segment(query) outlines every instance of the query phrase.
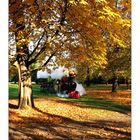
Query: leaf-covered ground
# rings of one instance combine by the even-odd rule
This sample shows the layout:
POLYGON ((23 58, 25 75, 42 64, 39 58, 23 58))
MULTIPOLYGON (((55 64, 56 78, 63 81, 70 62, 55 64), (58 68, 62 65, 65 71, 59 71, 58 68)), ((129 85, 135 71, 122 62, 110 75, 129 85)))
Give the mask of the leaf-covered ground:
POLYGON ((130 91, 120 91, 116 94, 102 90, 97 91, 91 88, 87 90, 87 95, 79 99, 70 99, 55 97, 51 97, 41 98, 35 99, 35 103, 36 109, 27 108, 26 110, 20 110, 16 109, 17 105, 17 100, 13 99, 9 100, 9 139, 12 140, 24 140, 22 139, 29 140, 97 140, 127 140, 131 139, 131 127, 130 104, 130 91))

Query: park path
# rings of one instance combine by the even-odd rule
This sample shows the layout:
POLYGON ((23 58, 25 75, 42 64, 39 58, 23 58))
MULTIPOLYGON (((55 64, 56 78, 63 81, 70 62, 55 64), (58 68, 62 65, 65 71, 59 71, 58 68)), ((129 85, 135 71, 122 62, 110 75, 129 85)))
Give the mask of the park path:
POLYGON ((25 110, 19 110, 15 109, 18 100, 9 100, 10 107, 9 110, 9 132, 10 140, 26 139, 28 140, 32 139, 41 140, 97 140, 127 140, 131 139, 131 118, 130 113, 126 114, 118 112, 105 109, 95 108, 89 107, 79 103, 62 100, 57 97, 51 97, 44 99, 35 99, 35 104, 36 108, 34 109, 29 108, 25 110))

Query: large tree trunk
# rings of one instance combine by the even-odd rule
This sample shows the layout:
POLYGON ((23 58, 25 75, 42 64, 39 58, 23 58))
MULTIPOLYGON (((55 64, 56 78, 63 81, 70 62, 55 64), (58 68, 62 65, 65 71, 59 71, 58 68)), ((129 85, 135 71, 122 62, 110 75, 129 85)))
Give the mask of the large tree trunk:
POLYGON ((114 76, 112 80, 112 92, 117 92, 118 86, 118 77, 116 76, 114 76))
POLYGON ((34 107, 34 103, 33 99, 32 88, 31 73, 30 73, 28 68, 24 65, 22 63, 22 65, 17 62, 16 61, 16 65, 18 70, 19 79, 18 86, 18 96, 19 94, 18 103, 18 108, 21 109, 28 107, 26 106, 34 107))
MULTIPOLYGON (((29 34, 25 31, 25 24, 26 26, 25 20, 26 18, 25 13, 26 9, 23 7, 22 9, 21 7, 21 12, 20 12, 16 15, 20 17, 24 20, 19 20, 19 18, 15 19, 16 26, 17 30, 15 31, 16 49, 16 62, 15 64, 18 70, 19 81, 18 82, 18 93, 19 97, 18 101, 18 106, 21 110, 22 109, 28 106, 33 107, 34 107, 33 97, 32 92, 32 86, 31 73, 29 69, 29 63, 28 65, 29 59, 29 49, 25 40, 29 40, 25 37, 29 34)), ((19 1, 22 3, 22 0, 19 1)))

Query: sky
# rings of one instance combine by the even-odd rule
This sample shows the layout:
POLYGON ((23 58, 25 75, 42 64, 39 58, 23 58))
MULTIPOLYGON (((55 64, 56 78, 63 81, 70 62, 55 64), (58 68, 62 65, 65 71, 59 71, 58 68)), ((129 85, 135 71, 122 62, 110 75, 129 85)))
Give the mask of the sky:
MULTIPOLYGON (((139 131, 140 123, 140 76, 140 13, 140 0, 132 0, 132 140, 139 140, 140 136, 140 129, 139 131)), ((8 0, 0 0, 0 47, 0 71, 1 75, 0 82, 0 131, 0 139, 8 140, 8 0)))

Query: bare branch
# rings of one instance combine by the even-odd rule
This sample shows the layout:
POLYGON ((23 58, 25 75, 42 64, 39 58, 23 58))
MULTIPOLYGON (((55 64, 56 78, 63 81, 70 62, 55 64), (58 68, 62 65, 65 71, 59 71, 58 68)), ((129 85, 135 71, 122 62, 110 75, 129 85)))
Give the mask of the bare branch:
POLYGON ((43 67, 47 65, 47 64, 56 53, 58 51, 56 51, 52 54, 51 55, 47 60, 42 66, 43 67))
MULTIPOLYGON (((45 63, 40 67, 41 68, 42 68, 48 64, 51 59, 56 53, 58 51, 54 51, 56 52, 52 53, 45 63)), ((32 72, 37 71, 39 68, 35 68, 37 69, 32 70, 32 72)))
POLYGON ((30 59, 33 54, 34 54, 38 47, 41 41, 45 34, 45 33, 44 31, 36 46, 30 55, 29 57, 30 59))
POLYGON ((36 61, 39 56, 46 48, 46 42, 43 47, 41 49, 36 55, 35 57, 28 62, 28 65, 31 65, 32 63, 36 62, 36 61))

